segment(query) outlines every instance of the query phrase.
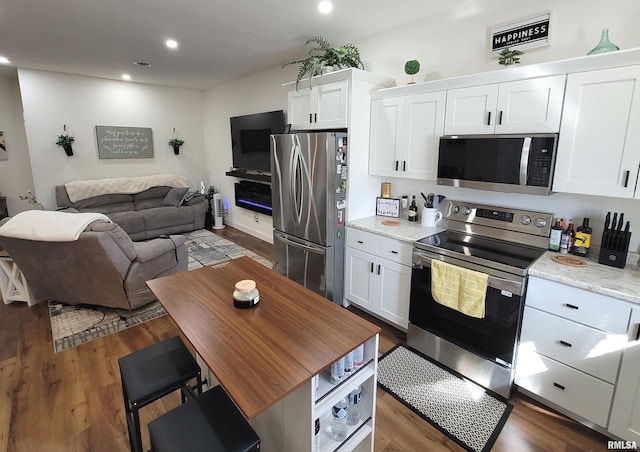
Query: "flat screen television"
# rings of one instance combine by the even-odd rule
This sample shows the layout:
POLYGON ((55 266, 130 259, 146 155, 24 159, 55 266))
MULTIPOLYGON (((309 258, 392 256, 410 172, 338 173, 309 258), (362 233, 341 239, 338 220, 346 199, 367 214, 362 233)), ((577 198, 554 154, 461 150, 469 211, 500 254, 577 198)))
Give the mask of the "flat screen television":
POLYGON ((284 133, 285 126, 283 109, 275 111, 232 117, 230 119, 232 154, 234 169, 270 173, 270 135, 284 133))

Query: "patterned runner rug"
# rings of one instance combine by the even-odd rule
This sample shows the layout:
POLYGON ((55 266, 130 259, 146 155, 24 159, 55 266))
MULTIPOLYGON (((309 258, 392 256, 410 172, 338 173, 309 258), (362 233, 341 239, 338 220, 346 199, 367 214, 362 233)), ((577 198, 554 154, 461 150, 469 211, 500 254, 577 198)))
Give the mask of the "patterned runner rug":
MULTIPOLYGON (((80 305, 72 306, 50 301, 49 310, 55 352, 59 352, 122 330, 166 314, 165 310, 160 303, 156 301, 131 311, 96 306, 80 305)), ((189 270, 211 265, 230 260, 242 256, 248 256, 271 269, 273 265, 271 261, 226 239, 220 237, 208 230, 200 230, 185 234, 187 240, 186 244, 189 254, 189 270)))
POLYGON ((490 394, 482 387, 441 367, 431 360, 404 346, 398 345, 380 357, 378 368, 378 385, 439 430, 468 451, 485 452, 490 451, 514 406, 500 396, 490 394))

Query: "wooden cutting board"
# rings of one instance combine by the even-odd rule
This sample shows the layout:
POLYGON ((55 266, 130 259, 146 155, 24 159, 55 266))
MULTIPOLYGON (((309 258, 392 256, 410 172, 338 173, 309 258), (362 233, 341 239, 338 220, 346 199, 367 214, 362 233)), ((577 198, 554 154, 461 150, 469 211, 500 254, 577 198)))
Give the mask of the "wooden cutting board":
POLYGON ((560 255, 556 256, 553 256, 552 259, 555 262, 564 265, 576 267, 583 267, 587 265, 586 261, 577 257, 570 256, 566 255, 560 255))

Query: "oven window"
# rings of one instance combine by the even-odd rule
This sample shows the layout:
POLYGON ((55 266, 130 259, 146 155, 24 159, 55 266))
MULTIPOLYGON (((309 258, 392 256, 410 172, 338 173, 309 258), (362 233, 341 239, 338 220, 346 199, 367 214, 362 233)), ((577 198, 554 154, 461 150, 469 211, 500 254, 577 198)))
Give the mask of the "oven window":
POLYGON ((509 295, 497 289, 488 287, 485 303, 485 318, 481 319, 472 318, 457 311, 439 304, 433 298, 431 291, 431 268, 413 268, 409 320, 414 325, 489 360, 512 367, 517 334, 520 322, 522 306, 522 297, 515 294, 509 295))

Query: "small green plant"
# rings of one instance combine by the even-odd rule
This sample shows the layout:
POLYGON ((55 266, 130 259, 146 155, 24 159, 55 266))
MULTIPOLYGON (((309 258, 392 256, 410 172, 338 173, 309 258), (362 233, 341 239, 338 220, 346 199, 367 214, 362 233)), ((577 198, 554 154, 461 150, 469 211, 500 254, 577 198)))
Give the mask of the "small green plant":
POLYGON ((414 80, 413 76, 419 72, 420 68, 420 64, 418 60, 409 60, 405 63, 404 70, 406 74, 411 76, 411 84, 415 83, 414 80))
POLYGON ((75 142, 75 138, 71 135, 64 133, 66 134, 62 134, 57 137, 56 145, 63 147, 66 145, 70 145, 75 142))
POLYGON ((179 147, 183 145, 184 144, 184 140, 176 138, 171 138, 173 139, 169 140, 168 144, 173 147, 179 147))
POLYGON ((309 84, 311 85, 313 77, 317 75, 321 75, 324 69, 335 66, 341 69, 348 68, 356 68, 365 69, 358 49, 354 44, 347 44, 340 47, 333 47, 331 43, 321 36, 315 36, 306 41, 305 45, 316 44, 308 52, 309 56, 303 59, 292 61, 287 63, 282 66, 283 68, 292 64, 300 64, 296 81, 296 90, 298 89, 300 81, 307 75, 309 76, 309 84))
POLYGON ((514 50, 510 50, 508 47, 500 52, 499 57, 498 64, 507 66, 520 63, 520 59, 519 56, 524 54, 524 51, 514 50))

